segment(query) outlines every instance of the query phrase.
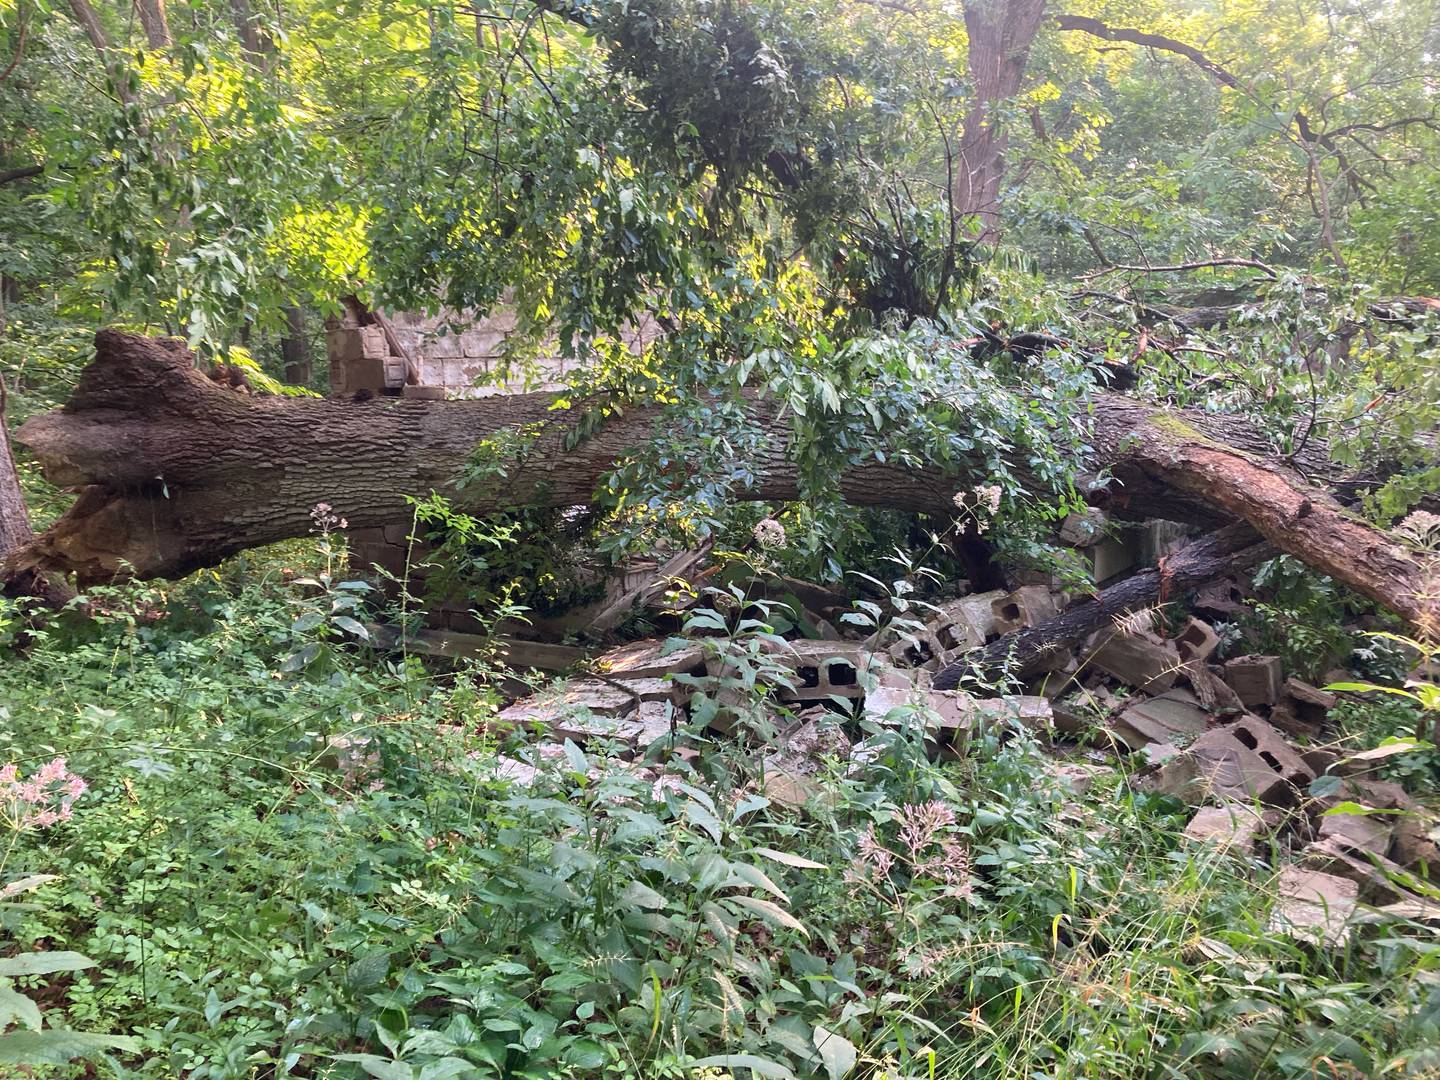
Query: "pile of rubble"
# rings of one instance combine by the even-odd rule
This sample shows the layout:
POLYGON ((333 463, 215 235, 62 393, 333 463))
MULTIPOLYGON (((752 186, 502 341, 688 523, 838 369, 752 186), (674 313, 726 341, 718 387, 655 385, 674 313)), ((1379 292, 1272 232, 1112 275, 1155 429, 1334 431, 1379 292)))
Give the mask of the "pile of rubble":
MULTIPOLYGON (((763 763, 766 795, 794 807, 825 794, 817 779, 826 761, 864 758, 859 719, 874 725, 921 725, 933 756, 963 755, 968 735, 980 725, 1018 724, 1053 737, 1063 753, 1065 739, 1104 732, 1116 767, 1138 789, 1175 797, 1196 808, 1185 838, 1253 856, 1262 851, 1280 871, 1274 928, 1332 944, 1341 941, 1366 904, 1426 918, 1440 917, 1440 906, 1420 898, 1435 891, 1421 882, 1440 871, 1433 818, 1396 785, 1366 779, 1375 753, 1348 756, 1325 746, 1328 714, 1337 696, 1287 673, 1276 656, 1248 655, 1215 662, 1220 639, 1210 623, 1192 616, 1178 633, 1165 637, 1144 614, 1110 623, 1073 647, 1053 654, 1015 695, 989 696, 932 688, 934 675, 969 651, 1054 619, 1072 600, 1056 587, 1034 584, 959 597, 939 606, 924 626, 889 641, 842 639, 840 606, 825 607, 825 591, 814 589, 803 621, 830 637, 773 643, 769 657, 791 673, 771 688, 782 726, 763 763)), ((696 754, 676 742, 698 681, 715 695, 727 672, 724 654, 701 639, 669 643, 654 639, 627 644, 585 662, 586 673, 517 701, 498 715, 501 725, 540 732, 557 754, 565 740, 639 763, 696 754)), ((1222 582, 1197 599, 1196 610, 1225 614, 1244 598, 1239 582, 1222 582)), ((1091 764, 1057 761, 1056 772, 1079 791, 1105 771, 1091 764)), ((504 769, 522 782, 535 776, 532 766, 510 759, 504 769)), ((724 731, 722 707, 711 725, 724 731)))

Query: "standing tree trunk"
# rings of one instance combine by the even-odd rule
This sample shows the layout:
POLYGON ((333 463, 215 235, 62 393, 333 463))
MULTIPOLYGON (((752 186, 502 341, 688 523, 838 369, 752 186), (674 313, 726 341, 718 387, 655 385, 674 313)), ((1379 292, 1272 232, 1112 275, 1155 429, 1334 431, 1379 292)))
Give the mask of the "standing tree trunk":
POLYGON ((241 43, 246 51, 249 62, 263 73, 268 73, 270 60, 274 44, 270 36, 262 32, 255 18, 247 0, 231 0, 231 11, 241 43))
POLYGON ((165 6, 165 0, 134 0, 134 5, 143 27, 147 42, 152 51, 170 47, 172 41, 165 6))
POLYGON ((284 381, 292 385, 308 386, 312 376, 309 341, 307 336, 305 314, 301 307, 292 305, 286 308, 287 334, 281 340, 281 351, 284 364, 284 381))
POLYGON ((951 199, 956 213, 979 218, 978 240, 993 242, 999 236, 999 206, 1008 140, 1002 113, 1005 103, 1017 93, 1024 75, 1030 49, 1045 12, 1045 0, 966 0, 963 6, 968 42, 968 65, 972 95, 957 150, 951 199))
MULTIPOLYGON (((17 566, 74 571, 89 581, 121 575, 180 576, 244 549, 308 533, 312 506, 327 501, 356 527, 380 527, 410 520, 407 496, 434 490, 451 494, 464 509, 481 513, 530 505, 568 506, 588 504, 602 478, 674 420, 658 407, 626 408, 582 440, 573 438, 584 409, 554 410, 555 396, 541 393, 462 401, 278 399, 235 394, 198 373, 184 344, 107 330, 97 333, 97 355, 64 410, 28 420, 17 436, 38 455, 52 483, 85 488, 70 512, 26 548, 17 566), (538 430, 517 454, 503 481, 456 490, 453 482, 481 440, 538 430)), ((1416 555, 1344 511, 1330 494, 1275 457, 1250 419, 1171 409, 1100 391, 1092 398, 1092 465, 1113 477, 1111 507, 1135 515, 1220 523, 1244 520, 1267 541, 1420 627, 1440 617, 1440 597, 1423 585, 1416 555)), ((850 503, 949 514, 959 477, 934 468, 910 468, 892 461, 850 468, 837 481, 838 492, 850 503)), ((731 492, 734 498, 784 502, 801 496, 801 477, 772 402, 753 401, 755 421, 772 427, 772 436, 751 461, 754 483, 731 492)), ((1296 460, 1310 477, 1334 474, 1324 447, 1315 439, 1296 460)))

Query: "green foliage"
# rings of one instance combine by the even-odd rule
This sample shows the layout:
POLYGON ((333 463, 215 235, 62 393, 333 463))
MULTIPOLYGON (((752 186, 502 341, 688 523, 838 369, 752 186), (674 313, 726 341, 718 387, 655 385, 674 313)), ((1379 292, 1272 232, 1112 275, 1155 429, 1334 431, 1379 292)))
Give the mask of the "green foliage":
MULTIPOLYGON (((210 579, 164 593, 124 590, 92 598, 89 617, 67 616, 0 669, 4 754, 11 760, 61 753, 90 786, 67 821, 13 836, 4 879, 27 898, 0 911, 8 945, 0 969, 67 1039, 41 1054, 98 1053, 129 1075, 231 1077, 293 1072, 340 1077, 683 1077, 705 1068, 799 1077, 960 1074, 1304 1076, 1327 1058, 1363 1071, 1421 1069, 1437 1035, 1432 954, 1420 927, 1393 919, 1335 953, 1311 954, 1266 932, 1264 879, 1235 857, 1179 845, 1179 805, 1131 793, 1118 775, 1075 797, 1029 733, 1000 724, 975 731, 963 759, 937 766, 924 753, 924 714, 861 722, 862 754, 816 778, 819 797, 801 815, 766 798, 757 752, 683 728, 673 738, 706 750, 696 767, 676 757, 662 776, 568 745, 556 756, 489 728, 499 671, 484 667, 446 673, 364 659, 336 640, 331 662, 288 671, 296 603, 329 611, 315 584, 210 579), (539 767, 534 783, 521 787, 495 755, 502 747, 539 767)), ((775 716, 763 693, 787 677, 768 659, 766 610, 727 592, 691 625, 728 669, 696 690, 734 712, 758 751, 775 716)), ((904 589, 882 586, 894 609, 856 612, 884 624, 917 611, 904 589)), ((297 558, 321 582, 327 558, 322 544, 297 558)), ((28 1006, 6 996, 25 1025, 28 1006)))

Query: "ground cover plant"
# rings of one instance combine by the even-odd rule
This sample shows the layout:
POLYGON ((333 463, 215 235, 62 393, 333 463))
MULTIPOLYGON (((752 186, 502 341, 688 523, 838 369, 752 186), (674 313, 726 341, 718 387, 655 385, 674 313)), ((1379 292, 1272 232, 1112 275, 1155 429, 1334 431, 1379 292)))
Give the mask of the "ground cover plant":
POLYGON ((13 785, 38 776, 47 799, 11 796, 6 812, 7 954, 84 958, 61 968, 7 969, 7 1061, 86 1059, 85 1069, 139 1076, 620 1076, 709 1075, 806 1076, 1312 1076, 1319 1062, 1336 1075, 1423 1075, 1434 1068, 1440 1009, 1432 931, 1404 918, 1385 918, 1338 949, 1315 949, 1269 932, 1267 878, 1240 856, 1180 841, 1188 811, 1172 798, 1134 793, 1113 770, 1078 797, 1041 746, 1023 730, 981 730, 963 761, 932 764, 915 727, 873 732, 874 752, 858 770, 837 762, 823 797, 801 813, 765 798, 754 757, 720 741, 696 764, 647 773, 573 746, 543 757, 523 736, 491 734, 498 670, 484 666, 440 676, 412 660, 388 663, 339 643, 328 660, 299 666, 331 598, 311 584, 320 553, 299 549, 230 577, 191 582, 173 592, 132 588, 87 597, 91 613, 57 621, 0 672, 13 785), (33 1052, 10 1039, 37 1026, 17 994, 44 1010, 45 1030, 71 1029, 94 1041, 33 1052), (500 749, 540 763, 533 787, 505 775, 500 749))

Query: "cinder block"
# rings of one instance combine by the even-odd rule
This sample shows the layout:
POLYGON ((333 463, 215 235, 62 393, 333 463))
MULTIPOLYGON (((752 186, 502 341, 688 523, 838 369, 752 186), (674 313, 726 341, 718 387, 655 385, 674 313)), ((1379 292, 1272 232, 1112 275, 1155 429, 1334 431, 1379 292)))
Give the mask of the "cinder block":
POLYGON ((1274 656, 1250 655, 1228 660, 1223 667, 1225 680, 1237 694, 1246 707, 1251 709, 1275 704, 1279 699, 1282 683, 1283 670, 1280 659, 1274 656))
POLYGON ((1244 801, 1255 799, 1280 804, 1294 803, 1314 778, 1314 774, 1297 752, 1274 728, 1255 717, 1247 717, 1199 736, 1186 752, 1197 761, 1200 773, 1214 792, 1222 797, 1244 801))
POLYGON ((1160 640, 1148 634, 1129 634, 1107 629, 1092 637, 1081 652, 1082 664, 1099 669, 1126 684, 1151 694, 1159 694, 1170 689, 1177 679, 1181 665, 1179 653, 1172 642, 1160 640))
POLYGON ((1182 659, 1190 661, 1206 662, 1219 646, 1219 637, 1210 625, 1199 619, 1190 617, 1182 631, 1175 639, 1177 648, 1182 659))
POLYGON ((995 628, 998 634, 1003 635, 1028 626, 1035 626, 1057 616, 1059 612, 1055 599, 1047 587, 1039 585, 1026 585, 991 602, 995 628))
POLYGON ((390 355, 389 345, 382 328, 378 325, 362 326, 358 330, 360 336, 361 354, 364 358, 383 359, 390 355))
POLYGON ((1139 543, 1132 534, 1127 533, 1123 539, 1106 537, 1089 549, 1092 575, 1097 584, 1103 584, 1137 566, 1140 560, 1139 543))

